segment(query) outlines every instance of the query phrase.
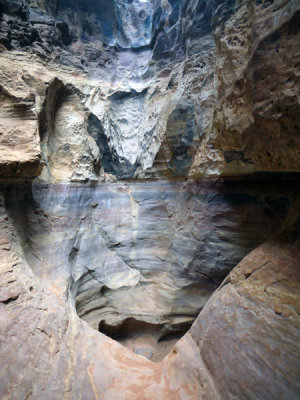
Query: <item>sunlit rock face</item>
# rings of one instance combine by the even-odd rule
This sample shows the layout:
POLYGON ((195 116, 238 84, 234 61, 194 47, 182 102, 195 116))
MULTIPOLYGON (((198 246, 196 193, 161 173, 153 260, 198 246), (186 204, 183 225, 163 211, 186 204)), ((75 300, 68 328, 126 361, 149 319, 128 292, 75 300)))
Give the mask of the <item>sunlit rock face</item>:
MULTIPOLYGON (((97 131, 102 131, 102 144, 98 145, 101 159, 101 146, 106 148, 114 162, 108 166, 106 157, 95 175, 82 157, 81 173, 71 174, 72 179, 85 179, 94 175, 94 180, 102 180, 101 167, 104 174, 112 174, 118 178, 190 177, 242 175, 270 171, 299 172, 299 101, 297 92, 299 69, 299 4, 296 0, 275 2, 258 2, 210 1, 199 0, 183 1, 79 1, 61 0, 53 1, 16 0, 12 3, 2 1, 1 43, 7 49, 35 55, 29 64, 45 62, 57 71, 52 76, 59 77, 65 85, 71 75, 84 77, 87 81, 72 79, 79 102, 99 120, 97 131), (85 168, 89 169, 88 174, 82 172, 85 168), (62 70, 68 74, 61 77, 62 70)), ((32 88, 33 83, 43 78, 34 74, 27 82, 38 106, 42 87, 32 88)), ((60 174, 51 175, 51 165, 43 175, 45 180, 60 180, 60 174)), ((83 125, 78 142, 87 142, 88 125, 83 125)), ((50 82, 43 82, 45 92, 50 82)), ((65 145, 57 143, 57 148, 65 145)))

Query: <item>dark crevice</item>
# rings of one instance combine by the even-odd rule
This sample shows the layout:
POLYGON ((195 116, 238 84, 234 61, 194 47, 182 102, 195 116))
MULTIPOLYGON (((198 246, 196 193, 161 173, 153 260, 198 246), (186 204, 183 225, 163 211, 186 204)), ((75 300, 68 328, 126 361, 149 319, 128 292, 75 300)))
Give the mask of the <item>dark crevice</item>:
POLYGON ((270 263, 272 261, 268 261, 266 262, 262 265, 256 268, 252 271, 250 273, 246 273, 242 274, 246 277, 244 278, 247 279, 251 276, 256 272, 270 263))
POLYGON ((117 341, 137 354, 141 355, 155 362, 160 361, 167 355, 177 341, 190 329, 192 322, 184 323, 180 323, 173 326, 166 324, 155 324, 139 320, 133 317, 126 318, 122 323, 115 325, 109 325, 105 320, 101 320, 99 324, 99 331, 117 341))
POLYGON ((9 299, 2 301, 0 301, 0 302, 4 304, 8 304, 15 301, 19 298, 19 295, 15 295, 17 296, 10 297, 9 299))
POLYGON ((125 159, 119 157, 115 149, 110 145, 109 138, 105 135, 103 127, 101 122, 95 115, 91 113, 88 119, 88 132, 91 137, 95 140, 99 149, 100 155, 100 163, 106 173, 114 175, 121 179, 132 178, 138 165, 134 164, 134 165, 125 159))

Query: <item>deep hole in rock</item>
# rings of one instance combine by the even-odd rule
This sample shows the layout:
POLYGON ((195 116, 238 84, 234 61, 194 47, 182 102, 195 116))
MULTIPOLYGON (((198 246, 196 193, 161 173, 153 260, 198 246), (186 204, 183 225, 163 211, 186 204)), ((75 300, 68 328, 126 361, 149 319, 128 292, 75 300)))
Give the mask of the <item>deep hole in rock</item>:
MULTIPOLYGON (((75 285, 75 305, 78 316, 87 322, 90 326, 121 344, 125 347, 137 354, 145 357, 154 362, 159 362, 169 353, 175 344, 190 328, 197 316, 201 308, 195 309, 195 302, 197 302, 197 296, 200 304, 201 291, 200 287, 191 286, 187 290, 186 296, 189 300, 185 303, 183 299, 179 301, 183 304, 186 314, 180 313, 180 309, 169 312, 172 308, 174 299, 168 299, 168 302, 165 306, 165 314, 161 310, 153 310, 152 314, 143 315, 143 302, 147 302, 147 291, 154 289, 149 289, 154 282, 150 283, 147 290, 142 285, 137 285, 133 290, 138 292, 138 297, 132 297, 132 302, 133 308, 127 307, 125 303, 131 299, 130 288, 111 289, 105 286, 99 287, 95 281, 88 280, 86 276, 93 275, 90 273, 82 276, 75 285), (190 310, 188 305, 190 301, 190 310)), ((162 300, 158 298, 156 300, 158 309, 162 306, 162 300)))
POLYGON ((189 330, 191 323, 183 323, 176 326, 170 326, 167 324, 153 324, 137 320, 131 317, 126 319, 121 323, 115 326, 107 324, 104 319, 99 322, 99 331, 117 341, 135 353, 143 356, 155 362, 160 361, 166 356, 177 341, 189 330))
POLYGON ((164 183, 153 183, 102 185, 63 184, 51 185, 40 184, 28 185, 10 185, 6 195, 6 205, 22 243, 24 254, 36 277, 44 277, 43 265, 48 265, 47 282, 59 285, 62 292, 66 289, 63 280, 57 283, 57 272, 68 279, 67 293, 78 316, 93 328, 116 340, 129 349, 153 361, 160 361, 170 351, 177 340, 185 334, 210 297, 233 267, 250 251, 281 227, 293 207, 292 198, 297 185, 290 186, 288 180, 279 181, 276 176, 276 190, 271 179, 242 182, 229 180, 215 184, 205 181, 186 186, 182 182, 164 183))

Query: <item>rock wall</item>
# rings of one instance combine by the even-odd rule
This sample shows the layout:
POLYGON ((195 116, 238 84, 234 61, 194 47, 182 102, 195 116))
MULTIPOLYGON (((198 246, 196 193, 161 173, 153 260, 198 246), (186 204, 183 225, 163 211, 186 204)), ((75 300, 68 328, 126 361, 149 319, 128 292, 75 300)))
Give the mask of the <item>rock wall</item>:
POLYGON ((200 349, 200 353, 215 383, 221 398, 239 397, 256 398, 298 398, 300 389, 296 377, 299 372, 298 358, 299 350, 297 337, 299 330, 299 318, 298 314, 299 300, 299 218, 292 225, 281 237, 266 243, 249 254, 230 274, 218 290, 211 298, 191 330, 191 334, 200 349), (235 377, 243 375, 242 379, 236 381, 235 377), (227 385, 234 380, 236 385, 227 385), (226 312, 221 312, 225 304, 226 312), (267 349, 262 355, 261 349, 267 349), (289 353, 288 357, 283 355, 289 353))
MULTIPOLYGON (((299 317, 298 313, 299 227, 299 200, 292 196, 295 208, 291 209, 279 235, 256 249, 243 259, 208 301, 189 332, 175 344, 172 350, 161 362, 155 363, 127 349, 108 337, 98 332, 77 316, 74 304, 75 286, 70 283, 81 276, 76 269, 69 269, 64 260, 55 271, 51 265, 61 253, 56 245, 50 246, 51 240, 60 242, 61 231, 57 230, 57 224, 46 223, 45 218, 61 220, 63 236, 68 236, 67 230, 68 224, 56 214, 46 217, 46 212, 35 209, 36 218, 40 218, 40 223, 30 227, 30 214, 12 207, 12 194, 17 192, 15 187, 4 190, 1 205, 1 308, 1 359, 7 361, 1 371, 0 393, 2 398, 20 399, 29 398, 83 398, 154 399, 226 399, 234 396, 239 397, 272 399, 278 395, 281 399, 297 399, 299 394, 297 375, 299 317), (43 251, 48 260, 34 263, 28 254, 28 247, 41 249, 41 243, 47 247, 52 259, 43 251), (20 225, 29 229, 44 230, 38 243, 34 235, 24 243, 24 237, 20 232, 20 225), (7 215, 6 206, 11 211, 7 215)), ((91 269, 90 274, 99 277, 99 272, 91 269)), ((37 259, 42 255, 32 252, 37 259)), ((78 253, 85 251, 83 245, 78 253)))
POLYGON ((32 187, 19 184, 8 191, 7 205, 23 243, 23 250, 28 262, 37 277, 46 277, 67 294, 71 290, 78 314, 97 330, 102 321, 111 326, 118 326, 130 318, 144 322, 163 326, 165 334, 183 325, 187 326, 192 323, 210 296, 233 267, 250 251, 279 229, 294 207, 293 198, 297 193, 297 189, 290 189, 288 184, 262 180, 243 182, 237 181, 214 184, 208 181, 186 186, 179 182, 167 182, 87 185, 71 184, 42 185, 35 183, 32 187))
POLYGON ((299 3, 295 1, 219 1, 207 2, 203 0, 173 1, 94 2, 48 1, 39 2, 16 0, 12 3, 2 0, 0 36, 2 48, 0 63, 4 74, 1 82, 4 119, 11 112, 14 123, 12 128, 18 142, 26 144, 23 155, 8 156, 4 151, 8 141, 3 133, 3 165, 9 165, 19 158, 21 162, 37 163, 41 158, 36 120, 45 123, 38 128, 43 136, 51 139, 42 145, 44 168, 43 177, 46 181, 75 180, 106 180, 111 175, 120 179, 127 178, 231 176, 267 172, 299 172, 299 45, 299 3), (27 119, 26 139, 19 140, 18 125, 27 119), (61 176, 60 158, 64 159, 63 163, 65 172, 61 176), (54 150, 56 154, 52 162, 47 162, 54 150), (57 79, 61 81, 62 89, 53 82, 57 79), (69 120, 71 109, 76 118, 69 120), (43 104, 49 111, 44 115, 43 104), (69 153, 67 143, 73 148, 69 153))
POLYGON ((0 0, 0 398, 13 400, 44 399, 192 400, 207 399, 299 399, 299 240, 300 172, 299 111, 299 31, 300 5, 297 0, 125 0, 72 1, 68 0, 0 0))

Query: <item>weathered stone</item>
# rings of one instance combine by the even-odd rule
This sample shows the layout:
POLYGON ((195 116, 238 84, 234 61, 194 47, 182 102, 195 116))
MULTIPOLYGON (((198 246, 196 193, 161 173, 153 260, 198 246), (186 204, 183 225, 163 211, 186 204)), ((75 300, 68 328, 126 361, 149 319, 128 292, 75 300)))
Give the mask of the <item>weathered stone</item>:
MULTIPOLYGON (((1 321, 1 360, 10 360, 8 369, 1 369, 1 396, 16 399, 23 398, 29 393, 32 398, 61 398, 68 392, 72 398, 80 395, 84 398, 94 397, 127 399, 132 398, 219 399, 247 395, 251 400, 263 395, 266 400, 279 394, 282 399, 297 399, 297 335, 299 327, 299 316, 297 310, 299 299, 298 280, 299 258, 299 222, 285 221, 291 227, 274 240, 263 245, 249 254, 233 271, 207 303, 191 329, 175 346, 169 355, 160 363, 153 363, 132 352, 91 328, 77 317, 72 299, 72 291, 67 294, 69 300, 67 305, 62 283, 68 279, 69 273, 64 262, 54 271, 44 261, 42 270, 33 269, 34 275, 28 264, 32 262, 23 239, 19 229, 15 232, 12 222, 20 227, 15 215, 22 219, 22 213, 7 214, 1 211, 1 321)), ((149 342, 145 348, 145 344, 135 344, 135 352, 150 356, 149 342)), ((33 225, 38 229, 42 226, 48 229, 43 217, 53 221, 61 217, 37 215, 42 223, 33 225)), ((290 216, 295 219, 296 214, 290 211, 290 216)), ((36 242, 33 235, 31 246, 36 242)), ((56 252, 54 244, 52 255, 56 252)))
POLYGON ((299 345, 298 336, 300 324, 299 313, 299 243, 299 218, 293 226, 280 237, 261 246, 252 252, 235 268, 217 291, 208 302, 191 330, 191 335, 199 347, 201 356, 215 384, 216 389, 220 394, 221 398, 242 397, 246 391, 248 398, 253 399, 261 397, 268 399, 274 398, 295 399, 299 396, 300 388, 297 378, 299 371, 299 345), (234 385, 228 384, 234 380, 234 385))
MULTIPOLYGON (((299 171, 299 105, 297 91, 298 81, 299 5, 297 1, 247 4, 243 2, 238 6, 231 1, 225 1, 218 6, 202 1, 162 3, 158 1, 152 4, 136 0, 128 4, 116 2, 116 14, 111 2, 74 5, 67 1, 58 1, 55 6, 46 1, 42 3, 32 2, 22 3, 29 13, 26 22, 11 9, 4 5, 1 27, 3 46, 36 54, 36 63, 47 60, 48 65, 52 64, 52 75, 66 84, 71 81, 80 98, 75 101, 77 109, 86 107, 83 126, 77 140, 79 145, 90 140, 87 133, 89 116, 98 123, 101 138, 95 138, 105 173, 115 175, 119 178, 146 178, 156 176, 187 176, 195 178, 204 176, 239 175, 265 171, 299 171), (61 73, 66 65, 77 69, 76 75, 83 78, 74 80, 61 73), (184 29, 178 23, 178 19, 185 20, 184 29)), ((80 157, 76 162, 71 155, 64 164, 69 172, 62 176, 54 174, 53 179, 102 179, 92 172, 96 148, 92 145, 92 158, 87 162, 80 157)), ((31 69, 32 62, 23 57, 22 70, 31 69)), ((42 77, 32 74, 32 80, 39 81, 42 77)), ((72 130, 64 141, 72 141, 72 130)), ((62 129, 68 131, 66 119, 62 129)), ((62 141, 59 153, 64 153, 62 141)), ((44 174, 45 179, 51 179, 49 174, 44 174)))
POLYGON ((0 360, 0 398, 13 400, 30 399, 176 400, 223 399, 298 399, 300 391, 298 383, 299 367, 299 158, 299 1, 165 0, 54 0, 0 0, 0 360))

